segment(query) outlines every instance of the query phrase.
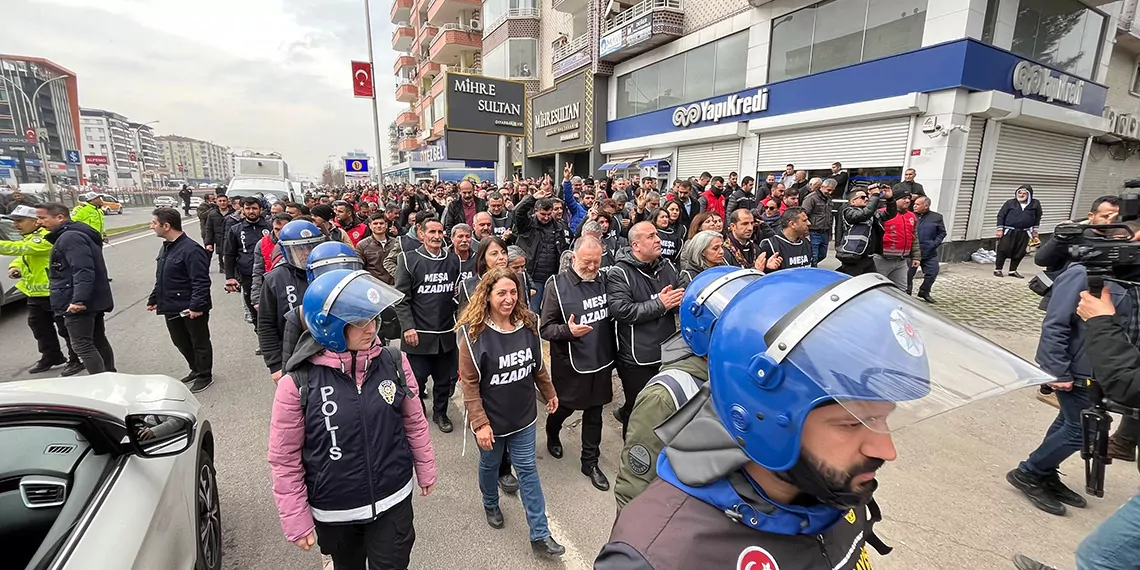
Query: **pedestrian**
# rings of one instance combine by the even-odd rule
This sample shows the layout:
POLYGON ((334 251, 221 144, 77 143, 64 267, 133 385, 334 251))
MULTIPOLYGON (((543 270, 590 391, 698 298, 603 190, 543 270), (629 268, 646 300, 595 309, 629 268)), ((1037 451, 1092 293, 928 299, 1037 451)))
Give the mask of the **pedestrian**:
POLYGON ((189 216, 190 202, 192 195, 192 191, 187 184, 183 184, 178 194, 183 204, 183 209, 184 215, 189 216))
POLYGON ((458 257, 444 249, 444 232, 442 224, 437 218, 428 216, 416 221, 424 244, 416 249, 400 253, 395 275, 395 286, 404 296, 394 307, 399 317, 403 340, 402 347, 407 355, 419 384, 425 386, 429 374, 433 380, 432 394, 433 400, 432 422, 444 433, 453 432, 453 425, 448 415, 448 404, 455 387, 458 365, 458 355, 456 351, 455 316, 454 286, 459 277, 460 265, 458 257))
POLYGON ((355 245, 349 235, 335 223, 337 215, 333 207, 327 204, 319 204, 311 209, 312 215, 314 222, 329 239, 335 241, 339 241, 351 246, 355 245))
POLYGON ((196 214, 199 221, 200 237, 205 238, 207 222, 210 211, 216 207, 215 203, 216 199, 215 195, 211 193, 207 193, 202 201, 198 206, 196 210, 196 214))
POLYGON ((44 237, 52 246, 49 265, 50 303, 55 315, 63 317, 73 348, 89 374, 98 374, 106 371, 117 372, 113 349, 106 336, 104 315, 114 309, 114 303, 102 249, 102 236, 88 225, 72 221, 67 207, 58 203, 45 203, 36 206, 38 222, 50 232, 44 237))
POLYGON ((292 220, 287 213, 279 213, 270 216, 271 231, 269 235, 262 237, 257 246, 258 255, 253 262, 251 286, 251 298, 255 308, 259 306, 265 276, 281 258, 281 251, 278 245, 278 235, 282 228, 292 220))
POLYGON ((240 222, 230 225, 225 241, 226 248, 225 255, 226 292, 241 292, 244 304, 247 310, 246 322, 256 326, 257 318, 257 311, 252 299, 252 275, 254 262, 261 262, 261 254, 258 245, 263 237, 270 235, 271 227, 262 215, 261 205, 257 198, 247 197, 241 200, 242 214, 240 222))
POLYGON ((355 250, 364 263, 364 268, 377 279, 389 285, 394 285, 394 276, 388 271, 383 262, 399 240, 389 234, 389 220, 385 213, 375 213, 370 216, 368 220, 370 235, 362 239, 357 245, 355 250))
POLYGON ((488 195, 487 202, 487 213, 490 214, 491 219, 495 236, 502 238, 511 230, 514 220, 514 213, 506 208, 504 197, 500 192, 493 192, 488 195))
POLYGON ((840 211, 841 222, 844 228, 843 241, 837 248, 836 255, 842 266, 837 271, 852 276, 876 272, 874 256, 883 254, 884 221, 891 219, 897 215, 897 204, 893 197, 893 190, 885 185, 876 183, 869 186, 855 186, 847 203, 840 211), (885 201, 885 208, 879 209, 880 200, 885 201))
POLYGON ((415 538, 412 501, 413 488, 419 487, 421 496, 431 495, 437 476, 434 454, 422 408, 417 402, 418 386, 407 359, 397 349, 384 347, 376 339, 379 314, 399 298, 399 293, 364 272, 332 271, 317 278, 303 298, 303 316, 307 331, 287 365, 288 373, 276 386, 270 424, 268 461, 271 468, 273 492, 285 538, 306 552, 316 546, 332 559, 335 570, 408 569, 415 538))
POLYGON ((0 241, 0 254, 15 257, 7 269, 8 279, 19 279, 14 286, 27 297, 27 323, 36 341, 40 359, 27 370, 33 374, 44 372, 56 366, 65 365, 59 375, 66 377, 72 376, 84 370, 82 363, 72 347, 63 318, 53 313, 50 297, 49 269, 52 245, 46 238, 49 230, 39 226, 36 208, 20 203, 7 215, 23 239, 19 241, 0 241), (59 340, 60 336, 65 340, 68 356, 64 357, 59 340))
POLYGON ((723 235, 706 230, 700 232, 692 239, 686 242, 682 250, 679 270, 678 274, 679 286, 687 288, 696 276, 709 269, 726 265, 723 244, 723 235))
POLYGON ((548 452, 556 459, 561 459, 564 452, 560 437, 564 422, 577 410, 582 410, 582 423, 580 469, 597 490, 609 491, 609 481, 598 466, 602 433, 602 407, 612 401, 612 374, 616 349, 613 325, 606 299, 606 284, 599 277, 604 246, 596 237, 584 236, 576 241, 572 255, 570 270, 552 276, 547 283, 541 318, 540 337, 549 342, 552 382, 559 399, 558 408, 547 416, 545 430, 548 452))
POLYGON ((722 216, 716 212, 699 212, 692 220, 689 227, 687 239, 692 239, 698 232, 707 230, 715 232, 719 234, 723 234, 724 226, 722 216))
MULTIPOLYGON (((712 211, 718 213, 723 219, 726 215, 726 203, 727 197, 724 192, 724 179, 718 175, 710 179, 708 188, 702 191, 699 198, 702 211, 712 211)), ((704 180, 708 172, 701 174, 701 179, 704 180)))
POLYGON ((727 215, 731 215, 736 209, 746 209, 750 211, 756 208, 758 201, 758 197, 754 190, 755 182, 753 177, 749 176, 745 176, 741 183, 733 192, 727 200, 726 209, 727 215))
POLYGON ((536 434, 537 412, 535 393, 537 387, 549 415, 555 413, 559 407, 558 399, 542 357, 541 346, 534 315, 521 301, 519 290, 521 285, 516 274, 508 269, 491 269, 481 279, 456 326, 460 353, 459 364, 465 406, 480 452, 478 478, 486 519, 491 528, 502 529, 505 523, 499 504, 498 478, 500 461, 504 453, 509 454, 519 479, 520 495, 528 523, 530 544, 535 553, 548 557, 559 557, 566 551, 550 534, 546 513, 546 507, 536 464, 536 434))
POLYGON ((899 195, 904 194, 908 194, 917 197, 927 197, 922 184, 915 181, 916 173, 916 169, 909 168, 904 171, 903 180, 895 184, 892 188, 895 194, 899 195))
POLYGON ((459 283, 477 274, 476 269, 477 252, 472 246, 472 231, 471 227, 465 223, 459 223, 451 227, 450 234, 450 245, 447 249, 458 257, 460 261, 459 283))
POLYGON ((344 200, 339 200, 333 203, 333 207, 335 214, 335 225, 344 232, 348 239, 348 244, 354 247, 358 242, 369 234, 369 231, 366 224, 359 219, 351 203, 344 200))
POLYGON ((215 207, 208 212, 205 227, 203 233, 203 244, 208 253, 212 256, 217 255, 218 261, 219 273, 224 273, 224 260, 226 228, 226 220, 234 214, 234 209, 230 207, 229 197, 220 193, 215 199, 215 207))
POLYGON ((149 296, 146 309, 163 317, 172 342, 186 361, 191 371, 180 380, 194 393, 203 391, 213 383, 213 351, 208 319, 212 307, 209 257, 204 248, 183 232, 182 219, 177 210, 170 208, 157 208, 152 213, 151 229, 163 242, 157 261, 155 286, 149 296))
POLYGON ((762 210, 759 211, 759 217, 754 211, 754 217, 758 217, 760 222, 770 227, 779 227, 779 221, 782 210, 781 198, 770 197, 764 202, 762 210))
MULTIPOLYGON (((933 285, 939 273, 939 253, 938 249, 947 234, 942 215, 930 209, 930 199, 925 196, 918 196, 914 198, 913 211, 917 219, 917 232, 921 255, 920 265, 923 275, 923 280, 919 288, 917 296, 924 301, 930 303, 936 303, 930 294, 933 285)), ((908 272, 907 289, 908 296, 912 291, 913 281, 917 268, 912 264, 908 272)))
POLYGON ((754 223, 754 217, 749 209, 737 209, 728 215, 729 224, 724 243, 724 258, 726 264, 743 268, 755 268, 763 270, 763 262, 757 264, 761 250, 752 238, 755 230, 754 223))
POLYGON ((100 242, 107 243, 105 223, 105 217, 102 209, 103 205, 102 199, 98 193, 94 192, 88 192, 80 196, 81 201, 72 211, 71 215, 73 221, 86 224, 100 234, 100 242))
POLYGON ((257 311, 258 319, 256 329, 260 351, 272 378, 276 381, 283 375, 282 344, 285 328, 285 314, 301 305, 308 284, 307 271, 310 254, 314 248, 325 241, 325 237, 314 223, 303 220, 295 220, 287 223, 281 228, 278 241, 281 256, 265 276, 257 311))
POLYGON ((639 222, 630 228, 629 245, 618 252, 615 265, 605 275, 607 298, 611 315, 616 322, 618 342, 617 369, 625 397, 624 404, 613 414, 622 423, 624 437, 629 416, 637 395, 649 379, 657 373, 661 359, 661 343, 676 331, 674 315, 685 290, 680 288, 676 270, 670 261, 662 257, 662 250, 656 227, 648 222, 639 222))
POLYGON ((804 209, 796 207, 790 207, 781 215, 780 224, 781 229, 772 237, 764 239, 760 244, 758 249, 762 254, 766 255, 765 270, 769 272, 785 269, 810 266, 812 261, 812 246, 808 239, 810 224, 807 213, 804 209))
POLYGON ((526 288, 535 290, 536 294, 529 297, 529 304, 532 311, 538 312, 543 298, 543 288, 548 278, 558 272, 561 253, 569 246, 563 233, 564 224, 558 220, 554 211, 554 202, 549 193, 549 182, 544 180, 543 189, 522 199, 516 207, 514 213, 514 226, 511 231, 517 245, 525 253, 526 270, 530 283, 523 283, 526 288))
POLYGON ((906 290, 908 271, 913 267, 920 266, 921 250, 918 236, 917 217, 910 209, 910 195, 893 195, 897 211, 896 215, 883 221, 883 229, 882 252, 873 256, 876 271, 889 279, 901 290, 906 290))
POLYGON ((15 211, 15 209, 22 205, 34 208, 38 201, 34 196, 24 193, 19 190, 12 191, 12 193, 4 211, 4 213, 10 214, 15 211))
POLYGON ((826 258, 833 225, 831 207, 831 201, 838 184, 835 179, 829 178, 823 181, 803 200, 802 205, 808 216, 810 224, 810 231, 809 236, 812 253, 811 267, 815 267, 826 258))
POLYGON ((840 162, 834 162, 831 167, 831 179, 835 180, 836 184, 832 195, 839 197, 845 197, 848 195, 850 176, 847 170, 843 169, 840 162))
POLYGON ((680 203, 682 207, 681 217, 683 225, 687 228, 691 225, 692 220, 702 211, 701 203, 698 197, 693 195, 693 190, 692 183, 687 180, 676 179, 673 184, 673 190, 670 199, 674 199, 680 203))
POLYGON ((1004 203, 997 216, 997 234, 996 261, 994 275, 1001 278, 1005 260, 1009 260, 1009 276, 1017 278, 1024 278, 1017 271, 1020 261, 1025 257, 1030 240, 1038 238, 1038 231, 1043 213, 1040 202, 1032 197, 1033 187, 1025 183, 1017 189, 1014 197, 1004 203))
POLYGON ((446 231, 450 232, 451 228, 457 224, 462 223, 472 227, 474 223, 474 215, 487 210, 487 204, 484 199, 476 197, 473 183, 468 180, 461 180, 458 185, 457 198, 452 200, 446 205, 442 220, 446 231))

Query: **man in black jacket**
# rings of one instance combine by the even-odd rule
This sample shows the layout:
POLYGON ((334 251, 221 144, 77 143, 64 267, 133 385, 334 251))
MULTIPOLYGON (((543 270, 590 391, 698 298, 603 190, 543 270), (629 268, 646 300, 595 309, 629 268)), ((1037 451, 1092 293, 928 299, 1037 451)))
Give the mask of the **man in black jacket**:
POLYGON ((223 254, 225 250, 225 239, 227 227, 226 220, 234 214, 234 210, 230 205, 229 198, 225 195, 217 195, 214 206, 207 213, 202 237, 205 249, 210 256, 217 255, 218 259, 219 272, 224 274, 224 265, 223 254))
POLYGON ((852 276, 876 272, 873 258, 873 254, 882 254, 883 223, 897 215, 897 204, 893 197, 893 191, 889 186, 873 183, 870 187, 856 186, 852 191, 848 204, 843 207, 840 214, 844 227, 844 240, 837 248, 836 255, 842 266, 837 271, 852 276), (881 196, 886 202, 885 210, 879 210, 881 196))
POLYGON ((209 257, 204 248, 183 232, 182 219, 174 208, 159 208, 153 211, 151 228, 156 236, 164 240, 157 262, 155 286, 149 296, 146 309, 164 317, 171 340, 190 366, 190 373, 181 379, 195 394, 204 390, 213 383, 212 371, 213 353, 209 327, 209 312, 212 306, 209 257))
POLYGON ((87 224, 71 222, 69 208, 57 202, 37 205, 37 217, 41 225, 50 231, 46 238, 52 245, 49 270, 51 308, 56 315, 62 315, 73 347, 90 375, 108 371, 115 372, 114 352, 105 334, 104 314, 113 310, 114 304, 102 249, 102 235, 87 224))
POLYGON ((262 260, 258 247, 260 240, 271 233, 271 227, 262 215, 261 204, 256 198, 247 197, 242 200, 242 220, 229 228, 225 241, 225 268, 227 292, 242 292, 244 303, 249 312, 246 322, 256 324, 257 311, 251 302, 253 262, 262 260))
MULTIPOLYGON (((939 273, 939 255, 938 248, 947 235, 942 215, 930 209, 930 199, 925 196, 917 196, 914 200, 913 211, 917 218, 917 230, 921 253, 920 263, 923 274, 923 280, 918 291, 918 298, 929 303, 935 302, 929 293, 939 273)), ((908 270, 907 293, 911 295, 913 283, 917 268, 912 265, 908 270)))
POLYGON ((623 406, 614 412, 616 418, 623 423, 623 438, 637 395, 658 371, 661 358, 661 343, 677 331, 674 316, 684 294, 684 289, 678 287, 678 274, 672 263, 661 256, 662 248, 656 227, 650 222, 639 222, 631 227, 628 235, 630 245, 618 251, 615 264, 605 275, 607 298, 610 314, 616 322, 618 340, 617 367, 625 398, 623 406))
POLYGON ((756 208, 758 200, 754 190, 755 182, 752 176, 745 176, 741 183, 729 197, 726 206, 726 216, 730 216, 736 209, 746 209, 750 211, 756 208))
POLYGON ((692 182, 678 179, 673 182, 673 196, 682 206, 681 214, 678 220, 682 220, 683 226, 687 229, 695 216, 702 211, 701 204, 698 198, 694 195, 692 182))
POLYGON ((569 227, 555 216, 553 199, 550 198, 550 187, 548 182, 544 182, 543 188, 537 192, 522 199, 516 207, 512 232, 516 239, 515 244, 521 247, 526 253, 527 264, 526 269, 537 292, 531 299, 531 311, 540 312, 545 284, 549 277, 559 272, 561 254, 568 246, 569 227))
POLYGON ((189 216, 190 202, 192 195, 192 191, 187 184, 183 184, 181 189, 178 195, 183 203, 183 210, 185 215, 189 216))
POLYGON ((460 223, 464 223, 470 226, 474 225, 474 214, 488 210, 487 202, 483 199, 475 196, 474 184, 467 180, 461 180, 458 185, 458 197, 450 201, 445 208, 442 220, 446 232, 450 233, 451 228, 460 223))

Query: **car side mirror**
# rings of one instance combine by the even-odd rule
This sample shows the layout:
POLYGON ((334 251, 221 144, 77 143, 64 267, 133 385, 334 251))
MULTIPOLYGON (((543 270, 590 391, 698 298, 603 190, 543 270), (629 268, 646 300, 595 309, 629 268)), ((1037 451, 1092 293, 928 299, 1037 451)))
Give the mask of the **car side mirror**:
POLYGON ((196 420, 192 415, 176 412, 156 412, 152 413, 129 414, 126 419, 129 442, 135 452, 142 457, 162 457, 176 455, 190 448, 193 441, 196 420))

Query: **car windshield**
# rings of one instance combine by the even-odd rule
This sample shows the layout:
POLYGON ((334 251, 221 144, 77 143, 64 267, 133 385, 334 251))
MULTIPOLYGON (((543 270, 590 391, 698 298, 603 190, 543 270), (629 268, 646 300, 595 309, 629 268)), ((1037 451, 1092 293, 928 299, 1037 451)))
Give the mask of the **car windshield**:
POLYGON ((251 196, 260 193, 270 202, 289 199, 289 187, 286 181, 271 179, 243 178, 245 179, 234 179, 228 187, 228 194, 232 196, 251 196))

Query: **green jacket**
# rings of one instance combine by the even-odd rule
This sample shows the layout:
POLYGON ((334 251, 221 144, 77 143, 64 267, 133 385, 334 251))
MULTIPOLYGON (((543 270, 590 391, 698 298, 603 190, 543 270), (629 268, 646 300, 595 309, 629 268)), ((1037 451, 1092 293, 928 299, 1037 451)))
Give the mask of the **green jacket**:
POLYGON ((84 202, 76 206, 71 213, 71 217, 73 221, 85 223, 100 233, 101 236, 106 237, 104 215, 101 209, 89 203, 84 202))
POLYGON ((49 286, 48 269, 50 261, 51 244, 45 238, 49 231, 44 228, 40 228, 30 234, 25 235, 21 241, 10 241, 0 240, 0 255, 17 256, 8 267, 20 270, 21 280, 16 284, 16 288, 29 297, 49 297, 49 286))
MULTIPOLYGON (((637 397, 628 422, 627 433, 621 456, 621 467, 614 486, 615 496, 619 510, 647 488, 656 478, 656 462, 664 445, 653 430, 677 411, 676 403, 670 390, 661 384, 651 384, 641 391, 637 397)), ((662 364, 659 372, 674 370, 687 373, 701 385, 708 382, 708 366, 706 360, 691 353, 678 333, 662 344, 662 364)))

